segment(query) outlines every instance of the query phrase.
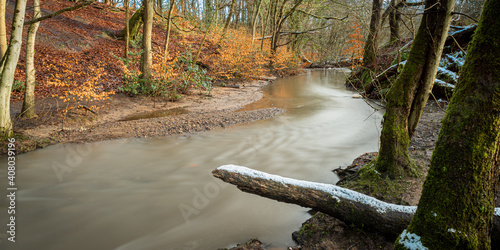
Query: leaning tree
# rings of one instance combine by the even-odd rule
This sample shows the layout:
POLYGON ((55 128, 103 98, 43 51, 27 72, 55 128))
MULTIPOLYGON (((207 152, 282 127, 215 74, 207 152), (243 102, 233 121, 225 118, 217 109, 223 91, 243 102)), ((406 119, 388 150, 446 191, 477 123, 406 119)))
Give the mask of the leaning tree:
POLYGON ((376 170, 392 178, 407 175, 413 169, 413 164, 409 156, 408 149, 411 138, 416 128, 434 83, 444 44, 447 37, 455 0, 426 0, 425 9, 423 18, 409 54, 409 57, 402 71, 391 88, 386 98, 387 102, 383 128, 381 133, 379 153, 375 163, 376 170))
POLYGON ((490 232, 495 205, 495 198, 499 175, 500 133, 500 45, 498 41, 500 34, 500 2, 496 0, 488 0, 484 6, 482 15, 469 48, 465 64, 461 70, 460 77, 445 116, 431 161, 431 166, 423 190, 416 213, 408 227, 396 242, 398 249, 405 249, 406 243, 420 239, 421 245, 433 249, 490 249, 490 232))

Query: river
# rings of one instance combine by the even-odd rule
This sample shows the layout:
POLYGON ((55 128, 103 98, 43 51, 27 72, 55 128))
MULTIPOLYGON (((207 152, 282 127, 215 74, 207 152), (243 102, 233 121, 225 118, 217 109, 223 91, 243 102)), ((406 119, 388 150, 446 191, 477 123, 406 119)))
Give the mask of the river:
MULTIPOLYGON (((167 138, 127 139, 86 144, 55 145, 18 156, 16 160, 16 244, 6 241, 8 203, 5 194, 0 199, 0 217, 4 230, 0 231, 0 249, 168 249, 216 249, 220 247, 229 247, 256 237, 271 247, 280 248, 294 244, 291 235, 309 216, 306 208, 278 202, 243 192, 213 177, 210 172, 222 164, 236 164, 288 177, 334 184, 338 179, 331 169, 347 165, 360 154, 378 150, 381 113, 375 112, 363 100, 352 98, 353 92, 344 88, 344 72, 340 70, 314 70, 298 76, 278 80, 264 88, 265 98, 245 108, 280 107, 288 109, 283 115, 269 120, 213 131, 167 138)), ((2 190, 6 190, 7 160, 4 156, 1 161, 0 180, 2 190)))

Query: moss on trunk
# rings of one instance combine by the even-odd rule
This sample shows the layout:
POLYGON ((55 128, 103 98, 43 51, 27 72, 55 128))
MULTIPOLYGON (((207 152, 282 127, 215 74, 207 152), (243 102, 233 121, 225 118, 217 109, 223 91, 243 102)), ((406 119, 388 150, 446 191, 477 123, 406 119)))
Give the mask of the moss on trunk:
POLYGON ((498 165, 500 142, 500 46, 498 39, 500 35, 500 1, 489 0, 484 4, 483 13, 463 67, 458 84, 447 111, 431 161, 431 166, 416 213, 406 231, 396 242, 396 249, 405 249, 403 242, 408 239, 408 235, 419 236, 422 245, 431 249, 490 249, 490 232, 494 210, 494 201, 499 175, 498 165))
MULTIPOLYGON (((143 20, 144 6, 142 6, 136 11, 128 21, 129 25, 129 39, 132 40, 136 37, 143 23, 143 20)), ((126 28, 124 28, 118 35, 117 37, 121 40, 125 40, 126 32, 126 28)))
POLYGON ((454 0, 431 0, 426 2, 426 9, 423 19, 413 43, 407 62, 399 76, 386 97, 387 107, 384 117, 384 125, 382 130, 379 154, 375 165, 377 170, 393 178, 406 175, 412 172, 413 165, 408 153, 409 143, 432 88, 434 81, 449 25, 454 4, 454 0))

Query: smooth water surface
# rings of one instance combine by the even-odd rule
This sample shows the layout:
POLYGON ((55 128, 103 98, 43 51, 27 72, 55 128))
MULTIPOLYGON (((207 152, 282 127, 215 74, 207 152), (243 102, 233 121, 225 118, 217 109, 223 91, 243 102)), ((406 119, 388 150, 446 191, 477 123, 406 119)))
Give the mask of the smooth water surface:
MULTIPOLYGON (((0 231, 0 249, 215 249, 257 238, 275 248, 294 244, 291 235, 309 216, 306 208, 278 202, 243 192, 213 177, 211 171, 223 164, 237 164, 283 176, 334 184, 338 178, 330 171, 339 166, 345 166, 362 153, 377 150, 381 115, 374 112, 362 99, 352 99, 353 92, 344 88, 344 72, 337 70, 317 70, 295 77, 278 80, 265 88, 266 97, 248 109, 270 106, 285 107, 288 111, 276 118, 226 129, 172 138, 136 139, 119 140, 88 144, 57 145, 18 156, 16 162, 17 168, 16 243, 7 242, 5 230, 0 231)), ((4 194, 0 203, 0 224, 7 225, 7 202, 4 194)), ((7 158, 0 158, 2 166, 0 173, 2 190, 6 190, 7 170, 7 158)))

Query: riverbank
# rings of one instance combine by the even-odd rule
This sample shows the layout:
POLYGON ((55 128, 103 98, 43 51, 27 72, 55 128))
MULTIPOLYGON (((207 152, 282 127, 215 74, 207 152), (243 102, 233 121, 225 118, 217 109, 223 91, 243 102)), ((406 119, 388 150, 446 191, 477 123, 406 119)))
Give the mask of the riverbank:
MULTIPOLYGON (((258 80, 240 84, 238 87, 217 87, 212 90, 211 95, 202 95, 198 93, 192 93, 175 102, 167 102, 163 100, 146 97, 132 97, 119 93, 107 100, 88 104, 100 107, 95 114, 82 107, 69 110, 64 120, 64 112, 66 104, 55 98, 46 98, 37 102, 36 111, 38 117, 31 119, 16 118, 21 111, 22 101, 17 101, 12 103, 11 109, 13 116, 17 153, 27 152, 50 145, 60 143, 83 143, 125 138, 151 137, 168 136, 224 128, 234 125, 267 119, 277 115, 283 111, 275 108, 235 112, 239 109, 262 98, 261 87, 267 85, 270 81, 258 80)), ((6 153, 6 145, 1 145, 0 156, 6 153)))

